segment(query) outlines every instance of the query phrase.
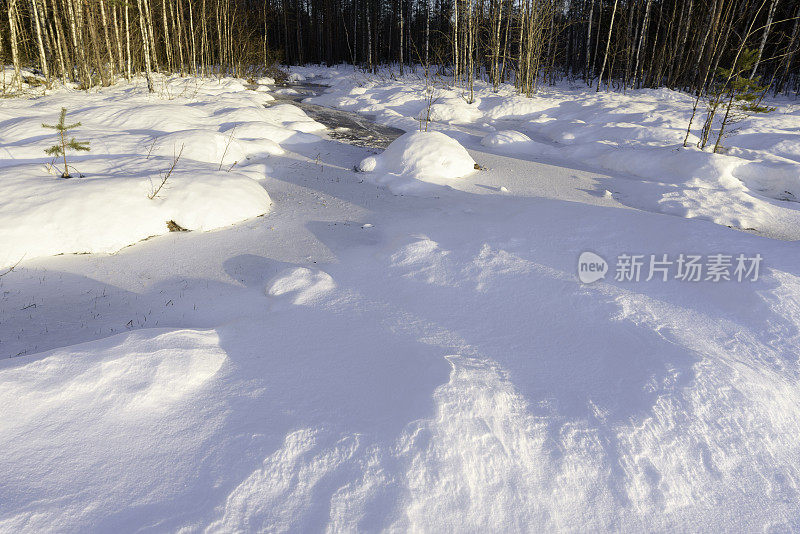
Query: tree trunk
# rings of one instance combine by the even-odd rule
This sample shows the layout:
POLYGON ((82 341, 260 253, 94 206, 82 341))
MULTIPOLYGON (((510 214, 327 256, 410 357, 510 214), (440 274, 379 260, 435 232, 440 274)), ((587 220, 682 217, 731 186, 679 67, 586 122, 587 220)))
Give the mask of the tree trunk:
POLYGON ((427 69, 429 65, 429 59, 430 37, 430 11, 429 0, 425 0, 425 40, 424 63, 427 69))
POLYGON ((145 12, 143 4, 146 0, 138 0, 140 30, 143 46, 143 53, 145 65, 145 74, 149 93, 154 91, 153 83, 151 74, 150 47, 149 38, 146 21, 145 20, 145 12))
POLYGON ((167 64, 167 71, 172 73, 174 64, 169 30, 166 0, 162 0, 162 20, 164 43, 164 48, 167 64))
POLYGON ((126 2, 124 5, 124 19, 126 42, 126 77, 129 81, 132 76, 132 67, 131 44, 130 34, 129 15, 129 4, 126 2))
MULTIPOLYGON (((53 0, 52 17, 50 17, 51 33, 54 34, 55 45, 60 66, 62 83, 66 83, 68 79, 67 74, 67 65, 70 64, 68 52, 66 48, 61 27, 61 18, 59 15, 57 7, 57 2, 53 0)), ((45 0, 45 7, 47 5, 45 0)))
MULTIPOLYGON (((6 58, 5 57, 4 51, 3 36, 3 32, 0 32, 0 65, 5 65, 6 58)), ((0 78, 2 81, 2 94, 5 95, 6 91, 6 77, 4 72, 0 78)))
POLYGON ((686 53, 686 45, 691 27, 692 21, 693 0, 689 0, 685 19, 686 23, 684 26, 684 14, 682 10, 681 15, 681 19, 679 23, 678 40, 679 44, 676 48, 676 53, 672 63, 668 77, 668 85, 673 87, 677 81, 677 77, 680 73, 680 66, 684 61, 676 59, 681 55, 686 53))
POLYGON ((800 4, 795 14, 795 20, 791 37, 787 46, 787 54, 784 60, 785 64, 784 70, 780 80, 775 88, 775 95, 782 91, 791 65, 798 48, 798 30, 800 30, 800 4))
POLYGON ((100 75, 102 86, 109 86, 111 83, 106 69, 106 65, 102 58, 100 51, 100 41, 98 32, 96 16, 90 5, 86 14, 86 18, 91 42, 91 47, 97 69, 100 75))
POLYGON ((22 89, 22 79, 19 48, 18 47, 18 35, 16 27, 16 23, 15 8, 16 0, 8 0, 7 8, 7 12, 10 30, 10 41, 14 71, 14 77, 11 84, 12 86, 16 82, 20 92, 22 89))
POLYGON ((51 83, 47 60, 45 52, 40 23, 38 4, 38 0, 31 0, 32 12, 32 17, 36 34, 37 44, 42 72, 46 79, 46 84, 47 88, 50 88, 51 83))
POLYGON ((586 57, 585 82, 588 86, 591 83, 590 78, 591 44, 592 28, 593 13, 594 7, 594 0, 591 0, 590 4, 587 33, 585 53, 586 57))
POLYGON ((602 78, 604 73, 606 64, 608 60, 608 56, 609 52, 612 35, 615 16, 618 0, 615 0, 613 6, 612 11, 612 15, 608 31, 608 37, 603 61, 598 80, 596 91, 599 92, 602 78))
POLYGON ((155 47, 154 26, 153 18, 151 14, 150 4, 150 0, 141 0, 141 4, 144 7, 145 15, 146 28, 148 36, 148 46, 151 56, 151 61, 155 71, 160 71, 159 66, 156 45, 155 47))
POLYGON ((114 30, 115 40, 117 59, 117 67, 120 72, 122 72, 124 68, 124 63, 121 39, 120 34, 118 16, 118 11, 116 6, 112 4, 111 8, 112 16, 112 22, 114 30))
POLYGON ((467 53, 468 85, 469 96, 467 102, 470 104, 474 102, 474 37, 473 39, 474 32, 473 9, 471 0, 467 0, 468 9, 467 13, 468 19, 468 27, 467 25, 468 37, 467 53))
POLYGON ((773 20, 775 11, 779 0, 772 0, 769 8, 767 21, 764 29, 758 50, 754 66, 750 74, 749 79, 753 79, 759 66, 763 52, 773 20))
POLYGON ((633 77, 634 79, 634 86, 638 87, 640 80, 640 62, 642 50, 646 44, 646 34, 648 26, 650 10, 651 10, 652 0, 647 0, 642 26, 636 53, 635 66, 633 77))
POLYGON ((370 18, 369 1, 367 0, 366 5, 366 11, 365 16, 366 22, 367 42, 367 46, 368 66, 369 72, 373 72, 372 40, 372 36, 370 18))
POLYGON ((399 0, 399 11, 400 9, 399 18, 399 53, 400 75, 403 75, 404 71, 404 19, 403 4, 403 0, 399 0))
POLYGON ((191 73, 196 76, 198 74, 197 65, 197 55, 195 34, 194 19, 192 8, 192 1, 187 2, 189 14, 189 31, 191 38, 190 43, 191 41, 191 66, 190 64, 191 73))

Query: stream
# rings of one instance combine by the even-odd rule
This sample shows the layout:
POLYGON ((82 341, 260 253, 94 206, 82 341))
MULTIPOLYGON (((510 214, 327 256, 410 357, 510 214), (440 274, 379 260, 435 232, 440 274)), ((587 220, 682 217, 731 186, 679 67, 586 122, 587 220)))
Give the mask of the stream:
POLYGON ((322 94, 328 88, 323 85, 309 82, 283 84, 270 93, 276 99, 265 105, 273 105, 279 103, 290 103, 302 109, 309 117, 326 126, 329 137, 355 146, 384 149, 393 141, 405 132, 400 129, 375 123, 370 118, 357 113, 302 102, 304 99, 322 94))

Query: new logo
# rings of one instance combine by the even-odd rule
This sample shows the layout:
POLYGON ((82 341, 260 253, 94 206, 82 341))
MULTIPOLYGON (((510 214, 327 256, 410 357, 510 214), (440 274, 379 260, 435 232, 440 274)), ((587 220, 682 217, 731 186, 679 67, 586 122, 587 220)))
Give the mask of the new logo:
POLYGON ((589 284, 605 277, 608 270, 608 263, 600 256, 592 252, 586 251, 580 254, 578 262, 578 278, 582 283, 589 284))

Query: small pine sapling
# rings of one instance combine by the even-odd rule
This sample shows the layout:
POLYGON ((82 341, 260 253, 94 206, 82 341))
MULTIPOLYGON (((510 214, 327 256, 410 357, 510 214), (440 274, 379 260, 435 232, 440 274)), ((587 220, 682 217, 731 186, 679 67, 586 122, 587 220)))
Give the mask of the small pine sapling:
POLYGON ((721 152, 723 139, 733 132, 731 126, 754 114, 760 114, 771 113, 776 108, 762 105, 763 99, 770 85, 759 85, 761 79, 757 77, 744 78, 741 73, 754 67, 757 60, 757 51, 746 49, 742 53, 740 70, 728 69, 720 69, 721 75, 731 80, 724 114, 714 148, 714 153, 721 152))
MULTIPOLYGON (((68 125, 65 122, 67 109, 62 107, 58 124, 50 125, 43 123, 41 127, 46 128, 55 129, 58 133, 60 142, 46 149, 45 153, 56 158, 63 157, 64 171, 61 176, 63 178, 72 178, 68 170, 72 167, 67 163, 66 154, 68 149, 79 151, 89 151, 89 141, 78 141, 73 137, 68 139, 68 131, 81 126, 80 122, 68 125)), ((79 176, 83 177, 82 173, 78 172, 79 176)))

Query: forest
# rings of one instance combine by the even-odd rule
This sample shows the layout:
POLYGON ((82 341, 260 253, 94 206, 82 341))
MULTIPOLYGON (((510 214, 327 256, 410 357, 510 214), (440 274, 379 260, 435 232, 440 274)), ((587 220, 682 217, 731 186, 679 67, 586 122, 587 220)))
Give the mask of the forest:
POLYGON ((49 86, 55 80, 78 83, 82 88, 112 84, 118 78, 153 72, 246 77, 265 71, 280 75, 279 65, 348 63, 370 72, 385 64, 398 74, 409 68, 447 76, 471 88, 475 78, 495 85, 511 81, 521 93, 531 96, 540 84, 552 84, 564 78, 582 81, 592 88, 623 91, 629 88, 664 87, 696 93, 723 91, 741 76, 774 94, 800 92, 800 3, 782 0, 263 0, 3 0, 0 28, 0 62, 13 66, 14 75, 3 82, 3 95, 23 83, 23 68, 35 69, 49 86))
POLYGON ((0 534, 146 532, 499 532, 800 532, 800 0, 0 0, 0 534))

